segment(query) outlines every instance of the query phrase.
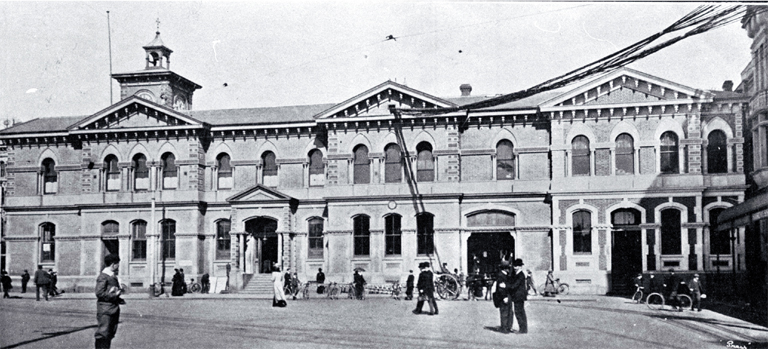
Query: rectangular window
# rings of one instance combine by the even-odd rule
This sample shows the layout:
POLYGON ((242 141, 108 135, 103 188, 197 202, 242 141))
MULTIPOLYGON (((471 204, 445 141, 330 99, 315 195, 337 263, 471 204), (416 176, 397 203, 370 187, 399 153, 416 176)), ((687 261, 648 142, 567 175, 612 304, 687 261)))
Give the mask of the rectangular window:
POLYGON ((227 260, 231 258, 231 248, 230 221, 226 220, 221 221, 217 222, 216 245, 216 260, 227 260))
POLYGON ((147 243, 146 238, 146 222, 137 222, 133 224, 132 241, 132 260, 146 260, 147 243))
POLYGON ((434 241, 433 218, 432 214, 425 213, 417 215, 417 255, 430 255, 434 254, 434 241))
POLYGON ((367 216, 359 216, 354 218, 354 256, 366 256, 370 255, 370 242, 369 219, 367 216))
POLYGON ((681 254, 681 211, 674 209, 668 209, 661 212, 661 255, 677 255, 681 254))
POLYGON ((574 253, 591 253, 592 240, 591 237, 591 213, 587 211, 578 211, 573 214, 573 249, 574 253))
POLYGON ((385 255, 401 255, 401 238, 402 234, 401 229, 401 217, 395 214, 385 217, 385 255))
POLYGON ((309 223, 309 245, 308 258, 313 259, 319 259, 323 258, 323 219, 312 219, 309 223))

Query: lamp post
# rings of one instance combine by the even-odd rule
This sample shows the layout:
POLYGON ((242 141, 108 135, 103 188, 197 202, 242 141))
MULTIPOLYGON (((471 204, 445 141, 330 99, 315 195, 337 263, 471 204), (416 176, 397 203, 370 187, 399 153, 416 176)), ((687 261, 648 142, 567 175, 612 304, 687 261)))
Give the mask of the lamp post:
POLYGON ((729 230, 730 236, 731 245, 732 267, 732 275, 731 279, 732 287, 732 293, 735 294, 736 290, 736 282, 735 278, 736 266, 735 262, 736 258, 735 247, 735 242, 736 238, 735 229, 739 229, 737 228, 733 228, 729 230))

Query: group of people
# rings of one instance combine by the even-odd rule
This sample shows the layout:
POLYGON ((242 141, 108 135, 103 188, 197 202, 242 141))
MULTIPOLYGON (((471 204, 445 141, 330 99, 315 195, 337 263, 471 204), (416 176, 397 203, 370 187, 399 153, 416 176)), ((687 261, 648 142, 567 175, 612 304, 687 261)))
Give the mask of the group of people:
MULTIPOLYGON (((58 296, 65 291, 58 292, 57 284, 58 280, 57 273, 51 269, 47 271, 44 270, 42 265, 38 265, 38 268, 35 272, 34 277, 32 280, 36 287, 36 300, 40 302, 40 294, 41 289, 45 300, 48 301, 49 297, 58 296)), ((22 273, 22 293, 26 292, 26 283, 29 279, 29 275, 26 269, 23 275, 22 273)))
POLYGON ((512 271, 510 271, 510 264, 507 260, 502 260, 493 286, 491 291, 494 304, 499 310, 501 321, 500 332, 505 333, 513 333, 512 328, 515 317, 518 323, 519 329, 518 333, 523 334, 528 332, 527 325, 527 317, 525 311, 525 301, 527 300, 528 288, 528 284, 526 275, 522 270, 524 264, 522 259, 517 258, 512 263, 512 271))
POLYGON ((701 299, 706 297, 702 284, 697 273, 693 275, 692 279, 687 282, 676 275, 674 269, 670 268, 669 273, 663 281, 658 278, 654 274, 650 274, 648 282, 643 282, 643 274, 637 274, 633 280, 633 284, 637 290, 646 290, 650 293, 662 293, 665 299, 669 300, 671 306, 678 311, 682 311, 679 295, 686 294, 690 296, 692 301, 691 310, 701 311, 701 299))
MULTIPOLYGON (((185 276, 183 268, 174 269, 175 272, 172 278, 172 283, 171 296, 182 296, 189 292, 187 283, 185 283, 185 276)), ((204 273, 201 277, 200 282, 201 289, 201 293, 209 293, 210 289, 210 277, 208 273, 204 273)), ((190 284, 194 284, 194 279, 190 279, 190 284)))

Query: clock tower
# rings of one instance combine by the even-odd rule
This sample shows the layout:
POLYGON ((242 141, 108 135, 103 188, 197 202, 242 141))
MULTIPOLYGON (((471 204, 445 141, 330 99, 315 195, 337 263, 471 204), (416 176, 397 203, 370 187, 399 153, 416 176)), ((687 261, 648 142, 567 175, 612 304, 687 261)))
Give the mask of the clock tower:
POLYGON ((116 79, 120 84, 121 90, 121 100, 134 95, 175 110, 183 112, 192 108, 192 99, 194 91, 203 87, 169 70, 170 68, 170 56, 173 51, 164 44, 160 36, 158 20, 158 30, 154 39, 150 43, 143 47, 146 55, 146 64, 144 70, 132 72, 112 74, 112 78, 116 79))

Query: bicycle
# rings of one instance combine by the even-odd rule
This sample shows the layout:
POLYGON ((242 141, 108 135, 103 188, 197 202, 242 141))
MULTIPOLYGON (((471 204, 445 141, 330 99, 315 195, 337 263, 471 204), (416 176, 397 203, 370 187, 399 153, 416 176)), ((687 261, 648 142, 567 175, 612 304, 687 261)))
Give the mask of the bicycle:
POLYGON ((636 291, 631 298, 633 302, 638 303, 640 303, 642 300, 644 295, 642 289, 643 291, 643 287, 637 287, 636 291))
MULTIPOLYGON (((348 298, 351 299, 358 299, 358 295, 354 283, 351 283, 347 285, 348 294, 348 298)), ((359 295, 359 299, 361 300, 365 300, 368 293, 368 292, 367 288, 363 287, 363 291, 361 295, 359 295)))
POLYGON ((336 282, 331 282, 327 285, 329 286, 326 288, 326 297, 331 300, 338 299, 338 296, 340 292, 340 288, 336 282))
MULTIPOLYGON (((569 292, 569 284, 565 283, 561 283, 559 278, 555 279, 554 280, 554 286, 555 292, 552 293, 556 295, 559 294, 567 295, 569 292)), ((541 295, 546 295, 547 292, 545 292, 546 286, 546 282, 545 284, 541 284, 538 288, 539 291, 541 295)))
POLYGON ((301 298, 304 299, 309 299, 310 282, 305 282, 300 286, 297 294, 301 294, 301 298))
POLYGON ((454 275, 445 273, 443 274, 439 274, 435 279, 435 287, 437 295, 442 299, 457 299, 460 294, 461 288, 460 284, 458 280, 454 275))
POLYGON ((192 278, 190 282, 190 283, 187 284, 187 293, 199 293, 202 291, 202 287, 201 284, 194 281, 196 279, 192 278))
MULTIPOLYGON (((659 310, 663 309, 666 304, 666 299, 660 292, 654 292, 649 294, 646 300, 646 305, 651 309, 655 310, 659 310)), ((692 304, 691 298, 686 294, 678 294, 674 296, 670 296, 670 300, 673 297, 677 297, 678 309, 680 311, 690 308, 692 304)))

